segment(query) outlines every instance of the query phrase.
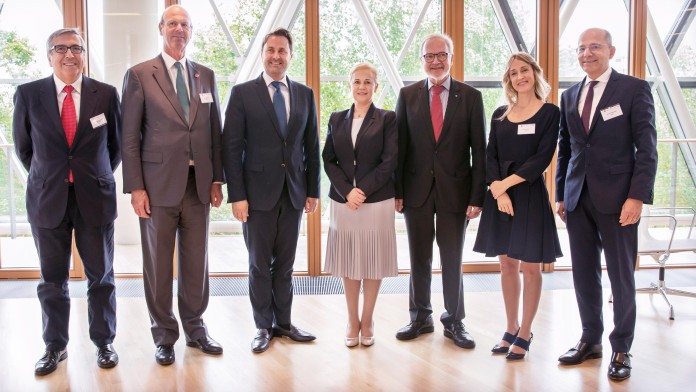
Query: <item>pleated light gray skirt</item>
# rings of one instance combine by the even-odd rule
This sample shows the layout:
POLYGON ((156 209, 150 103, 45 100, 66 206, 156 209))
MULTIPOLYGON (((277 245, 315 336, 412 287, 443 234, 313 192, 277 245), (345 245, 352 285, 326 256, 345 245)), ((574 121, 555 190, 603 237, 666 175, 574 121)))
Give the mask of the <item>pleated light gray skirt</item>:
POLYGON ((396 251, 395 216, 394 198, 374 203, 363 203, 358 210, 352 210, 342 203, 331 201, 330 206, 330 223, 327 242, 325 264, 325 270, 335 276, 348 278, 353 280, 370 279, 376 280, 398 275, 396 251))

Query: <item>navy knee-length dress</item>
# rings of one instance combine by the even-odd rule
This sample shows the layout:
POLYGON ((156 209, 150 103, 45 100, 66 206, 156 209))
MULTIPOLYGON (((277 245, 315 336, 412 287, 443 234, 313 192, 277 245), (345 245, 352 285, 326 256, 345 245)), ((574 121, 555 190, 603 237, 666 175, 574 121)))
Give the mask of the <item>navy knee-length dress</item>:
POLYGON ((553 158, 558 139, 560 114, 558 106, 546 103, 530 118, 518 123, 505 119, 497 120, 506 110, 506 106, 499 107, 492 116, 487 153, 487 184, 504 179, 510 175, 515 174, 526 180, 506 190, 512 201, 514 217, 499 211, 497 203, 489 190, 486 195, 474 248, 476 252, 484 253, 489 257, 504 255, 527 262, 537 262, 550 263, 562 256, 553 212, 542 174, 553 158))

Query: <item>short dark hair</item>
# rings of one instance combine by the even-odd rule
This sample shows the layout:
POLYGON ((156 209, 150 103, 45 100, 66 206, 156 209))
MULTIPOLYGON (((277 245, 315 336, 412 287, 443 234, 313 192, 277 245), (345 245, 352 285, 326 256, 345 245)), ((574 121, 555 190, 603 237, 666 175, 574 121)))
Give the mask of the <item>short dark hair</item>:
POLYGON ((270 37, 275 36, 284 37, 288 40, 290 52, 292 53, 293 49, 292 48, 292 37, 290 31, 284 28, 279 28, 269 33, 264 37, 262 45, 262 50, 265 45, 270 37))

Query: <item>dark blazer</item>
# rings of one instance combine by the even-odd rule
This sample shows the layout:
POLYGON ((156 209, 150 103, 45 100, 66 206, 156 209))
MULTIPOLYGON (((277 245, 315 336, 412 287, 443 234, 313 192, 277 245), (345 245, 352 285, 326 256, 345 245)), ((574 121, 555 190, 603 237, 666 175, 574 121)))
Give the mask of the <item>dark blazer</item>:
POLYGON ((13 133, 16 153, 28 172, 26 201, 29 222, 35 226, 45 228, 56 228, 64 218, 69 192, 69 170, 73 171, 75 196, 85 223, 90 226, 101 226, 114 221, 117 215, 115 183, 113 173, 121 161, 120 143, 121 131, 120 108, 118 92, 114 87, 83 76, 80 100, 80 114, 73 144, 69 148, 61 121, 53 75, 49 77, 19 86, 14 97, 13 133), (94 128, 90 119, 103 113, 107 123, 94 128))
POLYGON ((620 213, 623 203, 629 198, 640 200, 649 205, 653 200, 653 190, 657 166, 656 139, 653 99, 648 82, 633 77, 621 74, 613 70, 591 122, 589 136, 585 131, 578 109, 578 102, 584 80, 562 93, 557 174, 557 201, 564 201, 564 208, 572 212, 577 205, 584 183, 587 182, 589 194, 598 211, 608 214, 620 213), (601 114, 601 110, 619 105, 623 114, 605 121, 601 114))
POLYGON ((398 166, 396 174, 396 198, 403 199, 404 207, 421 207, 430 193, 434 181, 437 198, 438 210, 444 212, 465 212, 468 205, 482 206, 486 190, 485 181, 485 121, 481 93, 477 90, 451 78, 451 83, 442 132, 436 144, 430 116, 429 93, 426 80, 402 88, 396 107, 399 151, 398 166))
POLYGON ((373 104, 368 111, 357 136, 354 147, 352 139, 352 126, 354 106, 347 110, 332 113, 328 123, 328 130, 325 146, 322 154, 325 170, 331 182, 329 197, 337 202, 344 203, 349 192, 356 186, 366 194, 366 203, 378 202, 394 197, 394 173, 397 163, 397 141, 398 133, 396 125, 396 116, 393 111, 378 109, 373 104))
POLYGON ((250 210, 268 211, 274 207, 286 184, 293 206, 297 209, 304 209, 307 197, 319 198, 320 188, 320 169, 316 109, 313 91, 304 85, 286 79, 290 94, 290 113, 285 140, 281 135, 278 122, 268 90, 262 75, 256 79, 234 86, 231 91, 222 137, 224 169, 228 182, 228 192, 229 202, 248 200, 250 210))
POLYGON ((188 60, 187 65, 190 95, 189 119, 187 123, 163 58, 159 56, 130 68, 124 77, 123 96, 123 166, 124 192, 129 193, 134 190, 146 189, 152 206, 170 207, 179 204, 183 198, 187 183, 189 166, 189 149, 193 151, 198 199, 205 204, 210 203, 210 190, 213 182, 224 182, 221 155, 221 123, 217 90, 213 71, 206 67, 188 60), (201 102, 201 94, 212 94, 212 102, 206 103, 201 102))

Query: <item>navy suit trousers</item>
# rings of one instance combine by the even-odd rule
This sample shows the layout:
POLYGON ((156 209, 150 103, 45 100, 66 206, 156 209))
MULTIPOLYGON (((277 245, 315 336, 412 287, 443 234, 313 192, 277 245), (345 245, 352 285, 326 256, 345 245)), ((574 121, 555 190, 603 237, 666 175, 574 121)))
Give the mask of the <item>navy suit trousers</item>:
POLYGON ((114 250, 113 246, 114 230, 113 222, 100 226, 89 226, 85 224, 75 197, 74 188, 70 187, 66 211, 63 219, 57 228, 43 228, 32 225, 31 229, 40 260, 41 278, 37 288, 38 297, 41 304, 43 319, 43 337, 47 350, 59 350, 67 347, 70 310, 70 300, 68 284, 73 229, 75 234, 75 241, 87 275, 88 317, 90 338, 97 346, 113 343, 116 330, 116 302, 113 263, 114 250))
POLYGON ((601 252, 604 252, 613 298, 614 328, 609 337, 613 352, 628 352, 632 345, 636 321, 635 281, 634 276, 637 254, 637 227, 638 223, 622 227, 619 222, 620 214, 604 214, 597 211, 585 184, 581 193, 577 207, 572 211, 567 212, 567 227, 570 243, 574 285, 583 330, 581 340, 590 344, 601 343, 604 328, 602 310, 604 304, 601 279, 601 252))

